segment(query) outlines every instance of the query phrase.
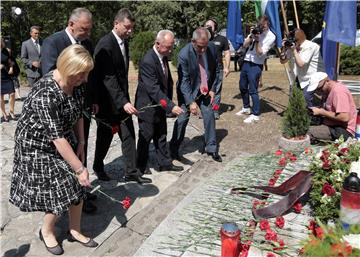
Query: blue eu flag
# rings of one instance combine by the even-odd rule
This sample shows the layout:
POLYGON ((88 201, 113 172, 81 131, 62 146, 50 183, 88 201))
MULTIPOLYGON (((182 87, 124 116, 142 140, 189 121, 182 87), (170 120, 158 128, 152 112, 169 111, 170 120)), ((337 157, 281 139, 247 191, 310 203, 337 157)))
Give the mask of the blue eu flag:
POLYGON ((356 19, 357 5, 356 1, 352 0, 353 1, 326 1, 326 8, 324 18, 322 34, 322 55, 325 67, 326 72, 331 79, 335 79, 337 74, 337 59, 336 42, 346 44, 351 46, 355 46, 356 34, 356 19))
POLYGON ((228 4, 227 28, 227 37, 230 41, 236 51, 241 45, 242 45, 244 40, 242 30, 241 12, 241 8, 242 0, 238 1, 229 1, 228 4))

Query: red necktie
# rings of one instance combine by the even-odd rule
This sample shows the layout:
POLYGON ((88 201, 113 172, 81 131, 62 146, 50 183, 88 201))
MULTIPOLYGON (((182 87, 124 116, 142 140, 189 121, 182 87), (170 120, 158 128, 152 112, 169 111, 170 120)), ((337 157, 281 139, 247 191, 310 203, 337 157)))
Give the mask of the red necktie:
POLYGON ((208 92, 207 74, 205 68, 204 61, 202 56, 201 54, 198 58, 198 62, 200 71, 201 82, 200 87, 200 91, 201 93, 206 95, 208 92))

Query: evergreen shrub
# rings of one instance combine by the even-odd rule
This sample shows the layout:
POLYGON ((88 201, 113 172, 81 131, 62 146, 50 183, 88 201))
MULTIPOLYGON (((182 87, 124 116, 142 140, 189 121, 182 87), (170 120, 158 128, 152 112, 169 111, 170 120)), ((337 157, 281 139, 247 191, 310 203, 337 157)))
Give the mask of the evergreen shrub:
POLYGON ((360 46, 354 47, 347 46, 342 44, 340 52, 340 74, 347 75, 360 75, 360 46))
POLYGON ((143 31, 145 32, 140 32, 135 35, 130 42, 130 46, 129 47, 130 49, 131 59, 135 67, 135 69, 137 69, 140 62, 143 57, 149 49, 151 49, 155 41, 156 36, 154 32, 150 31, 143 31))
POLYGON ((310 123, 310 118, 308 112, 308 110, 305 99, 301 90, 297 86, 293 86, 291 95, 290 97, 288 106, 284 114, 282 121, 282 130, 284 138, 299 138, 297 137, 305 136, 309 129, 310 123))

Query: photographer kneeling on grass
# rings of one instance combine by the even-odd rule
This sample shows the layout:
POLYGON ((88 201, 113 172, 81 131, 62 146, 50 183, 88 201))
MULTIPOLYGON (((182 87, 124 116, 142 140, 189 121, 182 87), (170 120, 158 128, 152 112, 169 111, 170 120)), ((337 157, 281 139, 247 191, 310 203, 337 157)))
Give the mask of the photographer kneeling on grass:
POLYGON ((356 124, 357 112, 356 105, 350 92, 345 85, 337 81, 330 80, 325 72, 316 72, 311 76, 309 85, 307 89, 309 93, 315 91, 315 93, 321 95, 323 99, 324 105, 323 107, 311 107, 309 108, 313 116, 321 116, 323 119, 320 126, 311 126, 308 133, 313 141, 317 139, 330 140, 338 139, 342 135, 346 141, 350 137, 354 137, 356 124))

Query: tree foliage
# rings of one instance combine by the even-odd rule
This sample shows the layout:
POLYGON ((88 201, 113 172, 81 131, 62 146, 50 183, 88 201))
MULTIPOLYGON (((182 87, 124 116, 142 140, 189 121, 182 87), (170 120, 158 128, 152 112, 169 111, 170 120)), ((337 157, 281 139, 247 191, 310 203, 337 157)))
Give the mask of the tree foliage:
POLYGON ((140 32, 136 34, 130 42, 130 46, 131 60, 132 60, 135 67, 136 68, 137 68, 142 58, 149 49, 153 46, 156 35, 151 31, 143 31, 145 32, 140 32))
POLYGON ((343 45, 341 45, 341 49, 340 54, 341 55, 340 60, 340 73, 346 75, 360 75, 360 46, 354 47, 347 46, 343 45))

